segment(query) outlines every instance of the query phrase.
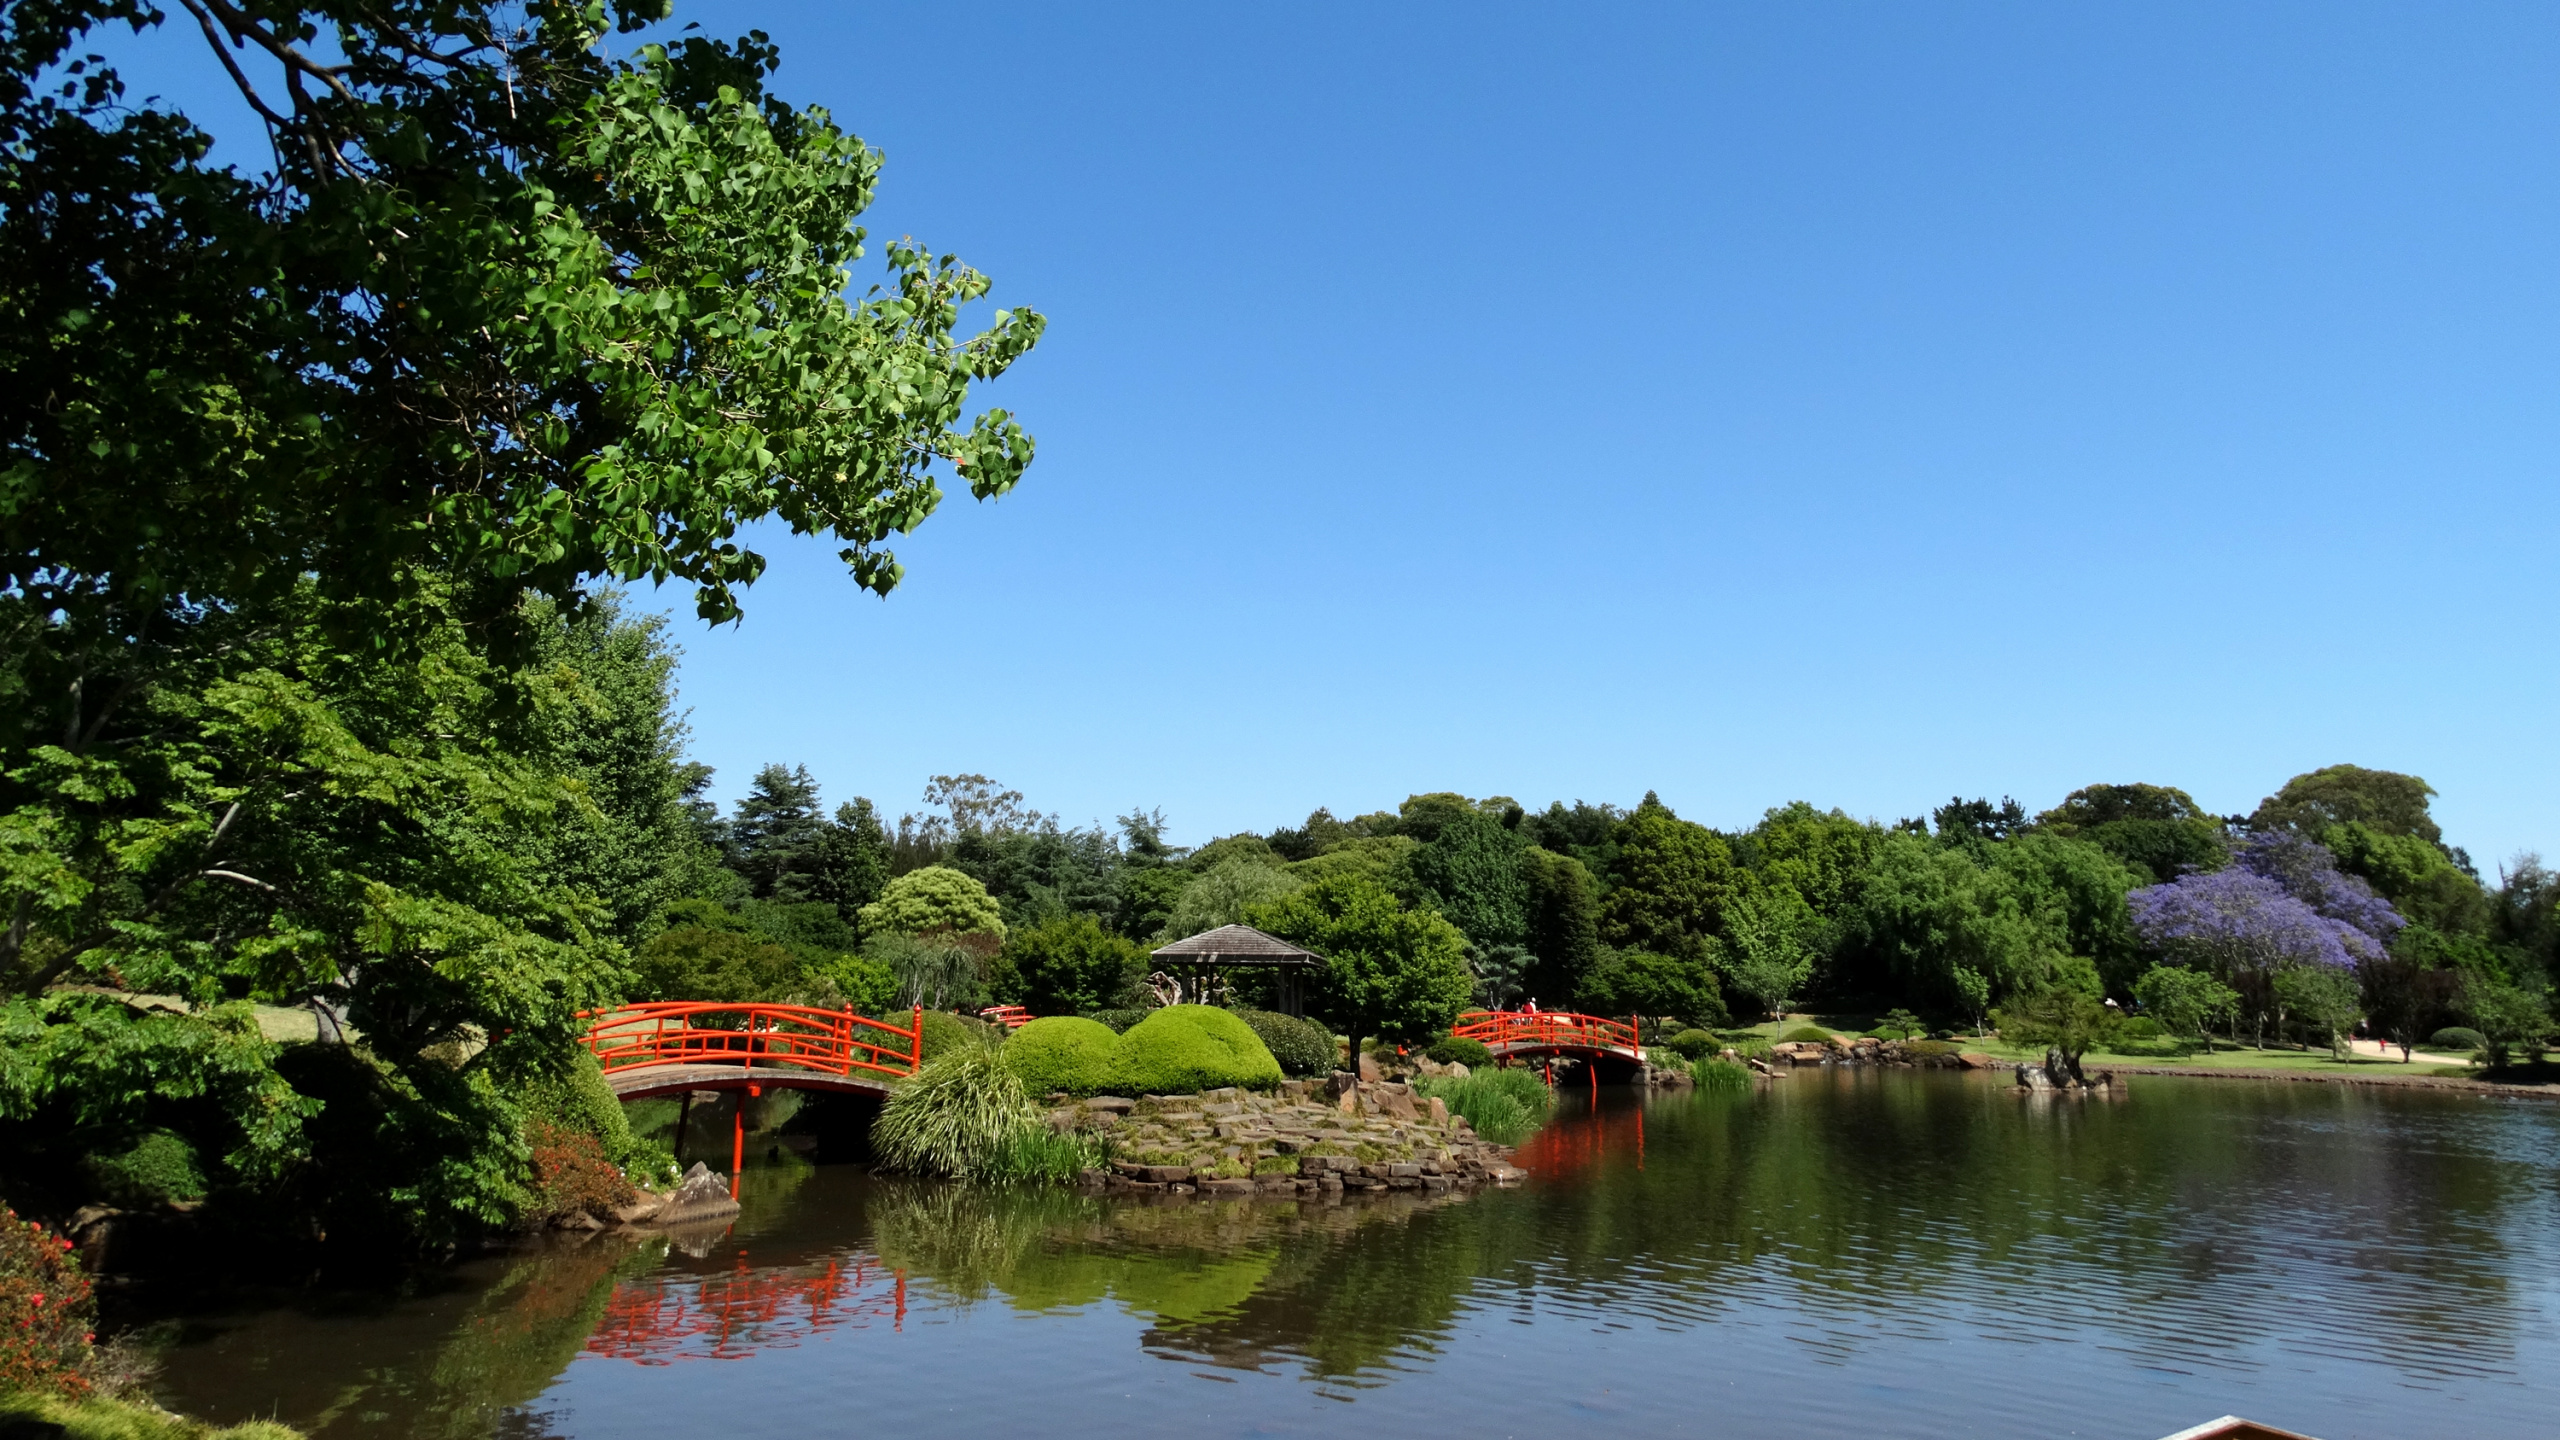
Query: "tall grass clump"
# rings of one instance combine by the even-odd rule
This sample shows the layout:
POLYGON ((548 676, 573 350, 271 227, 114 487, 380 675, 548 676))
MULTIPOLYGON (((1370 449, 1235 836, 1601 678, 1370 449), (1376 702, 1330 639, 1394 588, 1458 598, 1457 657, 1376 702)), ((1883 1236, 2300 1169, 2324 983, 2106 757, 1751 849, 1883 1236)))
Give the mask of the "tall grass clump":
POLYGON ((1542 1126, 1556 1103, 1552 1090, 1532 1072, 1525 1069, 1487 1069, 1459 1078, 1431 1078, 1417 1083, 1417 1090, 1424 1095, 1442 1100, 1452 1113, 1465 1117, 1477 1135, 1496 1144, 1515 1145, 1542 1126))
POLYGON ((1041 1125, 1016 1134, 998 1150, 978 1178, 996 1183, 1065 1184, 1078 1180, 1084 1170, 1101 1168, 1110 1159, 1107 1144, 1095 1137, 1079 1133, 1060 1133, 1041 1125))
POLYGON ((1024 1137, 1045 1128, 1040 1113, 995 1046, 966 1043, 928 1061, 896 1091, 873 1126, 873 1152, 883 1168, 904 1173, 952 1178, 993 1178, 1027 1142, 1024 1137))
POLYGON ((1751 1087, 1751 1071, 1742 1063, 1717 1056, 1706 1056, 1695 1061, 1690 1068, 1692 1079, 1699 1090, 1734 1093, 1748 1092, 1751 1087))

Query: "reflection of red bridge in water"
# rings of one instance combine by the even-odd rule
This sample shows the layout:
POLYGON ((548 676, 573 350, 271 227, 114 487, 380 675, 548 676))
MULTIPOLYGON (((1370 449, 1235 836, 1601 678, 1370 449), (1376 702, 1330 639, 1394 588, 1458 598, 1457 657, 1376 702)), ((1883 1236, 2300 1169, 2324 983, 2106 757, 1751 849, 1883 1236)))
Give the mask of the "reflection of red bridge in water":
POLYGON ((617 1283, 584 1353, 657 1366, 692 1359, 740 1359, 777 1344, 787 1344, 842 1327, 863 1328, 883 1318, 902 1329, 907 1306, 906 1272, 884 1270, 860 1257, 850 1262, 830 1259, 822 1272, 811 1274, 741 1268, 734 1274, 702 1277, 689 1285, 617 1283))
POLYGON ((1558 1116, 1520 1143, 1511 1157, 1513 1163, 1535 1175, 1550 1177, 1595 1166, 1610 1156, 1632 1156, 1637 1170, 1645 1167, 1645 1131, 1643 1103, 1594 1109, 1585 1115, 1573 1117, 1558 1116))

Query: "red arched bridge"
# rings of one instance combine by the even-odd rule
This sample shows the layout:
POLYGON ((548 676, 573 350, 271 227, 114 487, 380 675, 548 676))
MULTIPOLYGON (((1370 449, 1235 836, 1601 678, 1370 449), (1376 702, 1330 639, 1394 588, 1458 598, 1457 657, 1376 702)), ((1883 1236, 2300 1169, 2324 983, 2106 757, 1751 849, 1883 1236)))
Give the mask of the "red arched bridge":
MULTIPOLYGON (((852 1012, 793 1005, 703 1001, 645 1002, 581 1014, 592 1022, 583 1042, 596 1056, 608 1085, 622 1101, 677 1094, 688 1097, 701 1090, 734 1090, 759 1098, 769 1089, 795 1089, 886 1097, 891 1081, 913 1074, 922 1061, 921 1007, 911 1010, 911 1027, 902 1028, 852 1012)), ((732 1192, 743 1161, 744 1103, 733 1114, 732 1192)))
POLYGON ((1595 1081, 1604 1068, 1623 1076, 1644 1064, 1637 1021, 1574 1013, 1534 1011, 1471 1011, 1461 1014, 1451 1033, 1484 1044, 1498 1062, 1567 1059, 1584 1063, 1595 1081))

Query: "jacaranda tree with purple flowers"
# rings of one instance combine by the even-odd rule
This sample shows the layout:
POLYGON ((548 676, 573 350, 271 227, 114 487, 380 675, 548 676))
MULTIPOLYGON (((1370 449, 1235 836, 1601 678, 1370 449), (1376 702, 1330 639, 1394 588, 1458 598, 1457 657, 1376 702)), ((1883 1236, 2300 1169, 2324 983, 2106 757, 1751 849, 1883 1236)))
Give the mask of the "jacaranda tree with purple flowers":
POLYGON ((2397 912, 2359 879, 2339 873, 2330 854, 2316 843, 2289 835, 2250 838, 2236 846, 2234 866, 2132 891, 2127 900, 2137 934, 2176 961, 2214 974, 2239 991, 2261 1027, 2270 1015, 2282 1024, 2282 999, 2272 978, 2287 969, 2314 968, 2344 975, 2387 957, 2389 936, 2403 924, 2397 912))

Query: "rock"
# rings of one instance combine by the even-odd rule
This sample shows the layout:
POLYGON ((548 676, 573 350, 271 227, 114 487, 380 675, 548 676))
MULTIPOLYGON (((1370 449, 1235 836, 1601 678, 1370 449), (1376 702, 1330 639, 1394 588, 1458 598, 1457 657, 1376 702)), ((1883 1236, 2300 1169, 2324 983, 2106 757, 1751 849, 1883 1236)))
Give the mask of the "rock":
POLYGON ((1376 1057, 1365 1053, 1359 1057, 1358 1074, 1361 1081, 1365 1083, 1382 1081, 1384 1077, 1376 1057))
POLYGON ((613 1211, 612 1218, 618 1223, 628 1225, 637 1224, 651 1220, 658 1216, 668 1203, 667 1197, 644 1193, 640 1198, 613 1211))
POLYGON ((651 1220, 660 1225, 690 1224, 729 1218, 739 1212, 738 1202, 729 1195, 726 1179, 709 1171, 705 1163, 697 1162, 686 1174, 677 1188, 667 1196, 665 1204, 651 1220))
POLYGON ((1435 1126, 1445 1128, 1449 1122, 1449 1112, 1444 1100, 1436 1096, 1428 1098, 1427 1120, 1435 1126))
POLYGON ((1956 1057, 1959 1064, 1965 1068, 1975 1070, 1990 1070, 1998 1068, 2001 1063, 1997 1057, 1977 1052, 1962 1052, 1956 1057))
POLYGON ((1380 1113, 1397 1118, 1411 1120, 1420 1118, 1410 1085, 1382 1084, 1377 1086, 1372 1096, 1380 1113))
POLYGON ((1082 1102, 1082 1108, 1089 1112, 1110 1114, 1116 1116, 1128 1116, 1135 1107, 1133 1100, 1123 1097, 1103 1095, 1090 1098, 1082 1102))
POLYGON ((1173 1165, 1144 1165, 1125 1162, 1114 1162, 1113 1169, 1126 1177, 1146 1183, 1171 1184, 1189 1180, 1193 1173, 1192 1167, 1173 1165))
POLYGON ((1448 1078, 1461 1079, 1468 1077, 1472 1071, 1462 1062, 1450 1062, 1445 1071, 1448 1078))
POLYGON ((577 1231, 591 1231, 603 1229, 603 1223, 584 1210, 577 1210, 555 1217, 552 1222, 552 1228, 577 1231))
POLYGON ((1256 1188, 1254 1180, 1244 1178, 1205 1178, 1197 1181, 1197 1189, 1204 1194, 1229 1195, 1251 1194, 1256 1188))

